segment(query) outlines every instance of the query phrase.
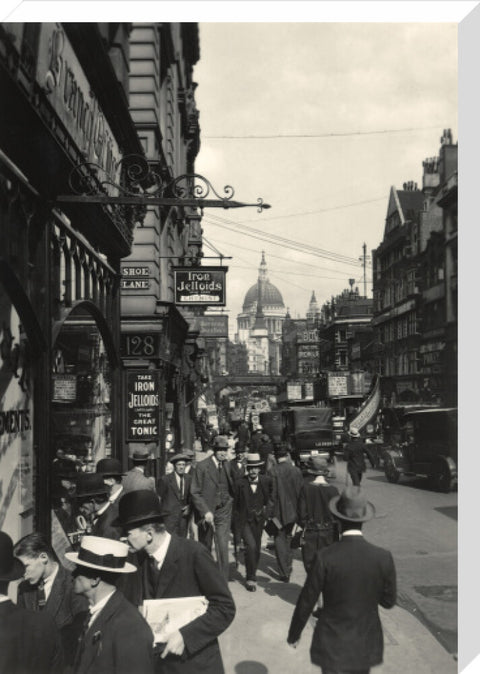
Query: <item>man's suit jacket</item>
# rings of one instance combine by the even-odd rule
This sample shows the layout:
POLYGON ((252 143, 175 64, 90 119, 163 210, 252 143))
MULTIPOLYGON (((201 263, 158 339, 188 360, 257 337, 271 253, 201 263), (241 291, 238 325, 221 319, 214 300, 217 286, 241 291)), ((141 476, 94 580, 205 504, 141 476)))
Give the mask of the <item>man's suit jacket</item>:
POLYGON ((142 471, 134 467, 128 471, 122 479, 123 493, 140 490, 149 489, 156 492, 155 481, 154 477, 146 477, 142 471))
POLYGON ((242 466, 240 468, 236 458, 229 461, 230 471, 231 477, 232 475, 233 484, 236 485, 237 480, 244 476, 246 473, 246 464, 242 462, 242 466))
MULTIPOLYGON (((210 457, 197 463, 192 479, 191 490, 190 488, 193 503, 200 517, 203 518, 208 511, 214 513, 219 483, 218 469, 212 457, 210 457)), ((231 499, 233 499, 234 485, 230 470, 229 461, 224 461, 223 464, 226 476, 231 499)))
POLYGON ((229 626, 235 616, 235 606, 226 582, 213 559, 203 545, 190 539, 184 539, 172 534, 169 546, 162 566, 159 572, 156 587, 152 597, 149 589, 147 565, 149 560, 145 554, 141 567, 144 584, 144 598, 173 598, 193 596, 205 596, 209 601, 206 613, 180 629, 185 645, 187 655, 182 657, 171 655, 166 656, 158 670, 162 674, 223 674, 224 670, 217 637, 229 626))
POLYGON ((297 641, 321 593, 323 594, 323 606, 314 631, 310 654, 313 663, 327 669, 343 671, 357 669, 367 669, 381 663, 383 658, 383 634, 378 612, 378 605, 390 609, 396 602, 396 573, 391 552, 368 543, 362 536, 344 535, 340 541, 320 550, 298 599, 292 619, 288 636, 289 644, 297 641))
POLYGON ((277 464, 271 472, 272 484, 272 500, 273 504, 271 510, 272 516, 276 517, 284 526, 298 521, 300 516, 300 500, 304 487, 303 477, 300 469, 293 465, 286 460, 277 464))
POLYGON ((92 529, 91 535, 103 537, 119 541, 123 534, 121 526, 114 526, 113 523, 118 517, 119 513, 118 508, 118 499, 111 503, 110 503, 108 507, 94 522, 92 529))
POLYGON ((45 612, 34 612, 18 606, 9 601, 0 602, 0 672, 7 674, 60 674, 63 667, 60 639, 58 631, 52 618, 45 612))
POLYGON ((75 659, 74 674, 153 674, 153 634, 149 626, 138 610, 127 601, 119 591, 115 591, 89 628, 79 646, 75 659))
POLYGON ((175 471, 161 477, 158 482, 158 492, 161 502, 161 509, 164 516, 164 522, 169 532, 173 531, 178 521, 183 515, 182 510, 185 505, 190 505, 191 499, 190 490, 192 479, 190 474, 184 474, 184 494, 182 499, 178 485, 175 471))
POLYGON ((262 508, 260 512, 253 512, 249 506, 251 490, 248 477, 244 476, 238 480, 235 485, 234 517, 234 522, 239 532, 242 532, 247 522, 251 521, 262 522, 269 514, 267 511, 270 503, 271 481, 265 476, 259 474, 258 479, 257 495, 260 492, 262 508))

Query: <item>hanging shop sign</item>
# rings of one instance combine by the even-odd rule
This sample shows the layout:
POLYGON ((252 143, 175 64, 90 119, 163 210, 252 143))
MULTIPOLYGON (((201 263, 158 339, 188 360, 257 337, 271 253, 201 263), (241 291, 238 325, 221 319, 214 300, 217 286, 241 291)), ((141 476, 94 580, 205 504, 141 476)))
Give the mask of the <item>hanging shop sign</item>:
POLYGON ((193 306, 197 305, 222 306, 226 306, 226 277, 227 267, 201 267, 197 268, 187 267, 178 267, 174 269, 174 285, 175 303, 179 306, 193 306))
POLYGON ((349 395, 348 379, 349 379, 348 373, 342 374, 336 374, 328 373, 328 393, 329 397, 333 397, 341 395, 349 395))
POLYGON ((228 338, 228 315, 206 315, 202 316, 187 317, 189 324, 189 331, 198 331, 201 337, 223 337, 228 338))
POLYGON ((52 381, 53 390, 52 395, 52 402, 67 403, 76 401, 77 397, 77 378, 76 374, 65 374, 52 374, 52 381))
POLYGON ((160 439, 159 407, 160 395, 160 372, 153 370, 129 370, 125 373, 126 427, 126 441, 151 441, 160 439))

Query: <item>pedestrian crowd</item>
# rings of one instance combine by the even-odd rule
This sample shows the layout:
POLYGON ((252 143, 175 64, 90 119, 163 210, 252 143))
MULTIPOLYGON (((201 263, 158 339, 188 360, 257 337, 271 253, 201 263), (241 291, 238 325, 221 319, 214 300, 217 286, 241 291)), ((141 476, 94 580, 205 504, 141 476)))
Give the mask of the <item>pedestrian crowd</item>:
POLYGON ((377 606, 392 607, 396 599, 396 578, 392 554, 365 541, 361 526, 376 514, 359 484, 365 468, 359 432, 352 428, 347 467, 352 483, 340 493, 329 481, 329 465, 323 457, 311 456, 304 473, 293 463, 287 444, 269 438, 261 427, 252 435, 243 423, 234 438, 233 433, 212 436, 207 452, 185 450, 169 457, 169 469, 157 480, 148 475, 149 447, 137 448, 131 455, 132 468, 124 473, 120 461, 108 457, 97 462, 95 473, 76 473, 66 458, 57 462, 53 492, 54 516, 73 544, 60 558, 42 533, 29 534, 15 544, 7 534, 0 531, 0 673, 18 674, 222 674, 224 670, 218 639, 233 621, 236 609, 228 585, 230 578, 229 550, 232 543, 236 569, 243 558, 246 590, 255 593, 264 530, 277 560, 278 580, 289 583, 295 547, 300 548, 307 579, 298 599, 286 637, 288 644, 295 649, 309 616, 317 618, 311 649, 311 660, 325 674, 364 674, 383 660, 383 637, 377 606), (198 598, 204 599, 203 609, 183 620, 170 611, 147 621, 146 607, 189 606, 198 598), (8 585, 18 580, 16 604, 9 598, 8 585))

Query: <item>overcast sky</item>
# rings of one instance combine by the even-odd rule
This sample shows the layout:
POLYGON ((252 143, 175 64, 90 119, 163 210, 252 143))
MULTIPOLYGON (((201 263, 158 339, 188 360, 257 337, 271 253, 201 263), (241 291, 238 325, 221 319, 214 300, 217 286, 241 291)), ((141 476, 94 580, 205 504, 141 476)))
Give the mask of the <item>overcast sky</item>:
MULTIPOLYGON (((251 23, 209 23, 200 23, 200 60, 194 72, 197 105, 200 111, 201 147, 195 170, 209 178, 219 193, 227 183, 235 188, 235 198, 252 204, 260 196, 273 207, 259 214, 255 208, 232 210, 207 209, 203 220, 204 236, 228 259, 227 296, 231 334, 236 328, 236 318, 248 288, 256 282, 261 250, 265 250, 270 280, 278 287, 292 316, 304 316, 313 290, 320 304, 348 287, 348 279, 354 278, 362 295, 365 287, 361 258, 365 242, 368 254, 381 243, 390 187, 412 180, 422 185, 422 160, 438 154, 443 128, 451 128, 457 142, 457 23, 251 23), (265 235, 282 237, 326 252, 326 257, 294 251, 285 240, 278 245, 260 239, 265 235)), ((371 296, 371 266, 367 267, 367 296, 371 296)), ((204 245, 205 256, 215 254, 204 245)))

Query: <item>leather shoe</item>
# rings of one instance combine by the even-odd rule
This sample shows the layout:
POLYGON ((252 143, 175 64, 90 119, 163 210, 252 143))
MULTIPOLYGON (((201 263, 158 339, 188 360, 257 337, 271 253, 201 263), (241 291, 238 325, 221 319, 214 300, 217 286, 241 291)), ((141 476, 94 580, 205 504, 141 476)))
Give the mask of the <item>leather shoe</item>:
POLYGON ((247 581, 246 584, 246 589, 251 592, 255 592, 257 588, 256 587, 256 583, 253 581, 247 581))

